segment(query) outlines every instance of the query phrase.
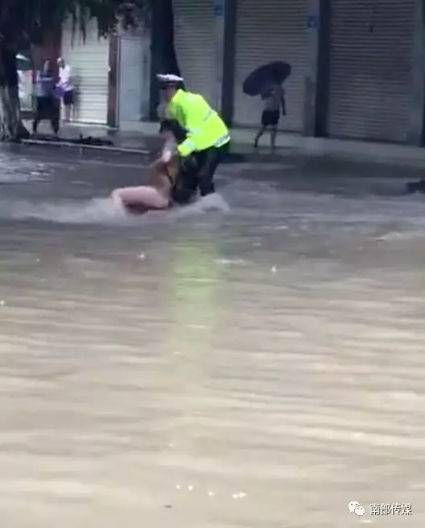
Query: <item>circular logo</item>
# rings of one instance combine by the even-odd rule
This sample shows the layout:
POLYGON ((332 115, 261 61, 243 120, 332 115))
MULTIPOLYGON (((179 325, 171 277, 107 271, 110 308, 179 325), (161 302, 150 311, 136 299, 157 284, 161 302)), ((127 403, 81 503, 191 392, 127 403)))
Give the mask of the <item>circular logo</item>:
POLYGON ((362 505, 357 501, 350 501, 348 504, 348 508, 350 512, 358 516, 362 516, 365 515, 366 511, 365 507, 362 505))
POLYGON ((360 505, 355 508, 354 513, 358 516, 362 516, 364 515, 366 511, 364 507, 365 506, 360 505))
POLYGON ((360 506, 360 503, 357 501, 352 501, 348 503, 348 508, 351 513, 354 513, 356 508, 360 506))

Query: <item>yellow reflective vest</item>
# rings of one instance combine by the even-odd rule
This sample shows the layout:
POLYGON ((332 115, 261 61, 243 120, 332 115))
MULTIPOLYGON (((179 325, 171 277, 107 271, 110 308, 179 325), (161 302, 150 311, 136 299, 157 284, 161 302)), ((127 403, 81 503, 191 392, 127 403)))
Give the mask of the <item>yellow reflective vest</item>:
POLYGON ((227 127, 217 112, 212 109, 201 95, 192 93, 179 89, 166 107, 166 114, 168 119, 175 119, 188 133, 187 139, 176 147, 181 157, 186 157, 195 151, 202 151, 212 147, 220 147, 226 144, 230 141, 230 135, 227 127))

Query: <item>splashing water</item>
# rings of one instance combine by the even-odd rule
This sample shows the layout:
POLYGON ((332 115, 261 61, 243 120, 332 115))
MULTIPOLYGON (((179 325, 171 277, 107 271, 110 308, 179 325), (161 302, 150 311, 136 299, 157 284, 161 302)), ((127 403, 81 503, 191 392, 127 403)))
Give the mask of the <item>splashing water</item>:
POLYGON ((18 200, 14 201, 0 202, 0 218, 6 218, 16 220, 22 220, 33 219, 51 222, 73 224, 105 224, 136 223, 146 216, 150 218, 179 218, 206 213, 212 211, 226 213, 230 211, 229 205, 220 195, 214 194, 201 199, 188 206, 177 207, 167 211, 150 211, 144 215, 139 215, 127 212, 125 208, 115 203, 109 198, 85 200, 69 200, 58 203, 18 200))
POLYGON ((2 203, 0 207, 0 217, 18 220, 36 219, 50 222, 78 224, 87 223, 117 223, 125 221, 127 216, 124 210, 114 206, 110 198, 104 199, 94 199, 86 201, 72 201, 68 200, 60 203, 43 202, 39 203, 21 200, 12 202, 2 203))
POLYGON ((216 211, 217 212, 226 213, 230 212, 230 207, 226 200, 218 193, 215 193, 204 197, 198 200, 191 205, 185 206, 170 210, 170 214, 174 214, 178 217, 183 217, 216 211))

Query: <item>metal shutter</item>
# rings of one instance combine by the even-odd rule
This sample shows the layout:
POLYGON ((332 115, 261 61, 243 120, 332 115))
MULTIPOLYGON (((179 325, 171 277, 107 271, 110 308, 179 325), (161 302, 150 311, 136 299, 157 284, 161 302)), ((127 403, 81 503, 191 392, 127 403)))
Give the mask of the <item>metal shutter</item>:
POLYGON ((409 123, 409 102, 412 96, 412 74, 415 4, 414 0, 332 0, 332 7, 330 37, 330 72, 328 124, 327 131, 330 136, 403 142, 407 139, 409 123))
POLYGON ((144 53, 142 36, 138 35, 135 36, 123 35, 119 39, 120 68, 119 69, 119 114, 120 122, 140 121, 142 117, 143 81, 147 73, 144 69, 143 52, 144 53))
POLYGON ((213 0, 173 0, 175 35, 175 43, 178 60, 182 75, 184 77, 187 90, 200 93, 214 106, 216 106, 216 38, 213 0))
POLYGON ((284 84, 286 96, 287 116, 280 123, 283 130, 302 131, 303 120, 305 76, 307 69, 306 7, 306 0, 253 0, 238 0, 236 40, 235 80, 234 103, 234 123, 238 125, 259 125, 262 108, 262 102, 260 97, 256 98, 249 97, 242 93, 242 85, 247 75, 258 66, 276 60, 282 60, 290 63, 292 67, 291 77, 284 84))
POLYGON ((108 92, 109 50, 109 39, 98 39, 97 22, 93 19, 87 26, 86 41, 78 32, 72 39, 72 29, 69 21, 65 24, 62 39, 62 54, 65 60, 72 68, 74 81, 76 88, 76 99, 74 111, 74 120, 78 121, 107 124, 108 92))

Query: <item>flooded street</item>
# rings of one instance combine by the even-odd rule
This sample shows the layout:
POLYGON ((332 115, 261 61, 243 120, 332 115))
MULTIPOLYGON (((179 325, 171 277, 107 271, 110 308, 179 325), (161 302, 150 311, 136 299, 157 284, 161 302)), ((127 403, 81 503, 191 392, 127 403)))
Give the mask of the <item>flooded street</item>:
POLYGON ((8 528, 348 528, 366 525, 421 528, 425 526, 425 199, 396 194, 403 181, 391 177, 390 169, 351 165, 344 174, 344 164, 328 167, 325 161, 321 170, 329 178, 313 177, 314 162, 291 159, 281 165, 224 165, 218 181, 221 198, 213 198, 213 208, 202 204, 164 213, 128 218, 112 210, 107 197, 114 187, 140 182, 140 160, 114 158, 107 162, 49 151, 0 151, 0 512, 3 526, 8 528), (413 515, 369 515, 369 505, 374 503, 411 503, 413 515), (347 503, 355 499, 368 508, 364 517, 348 512, 347 503), (388 170, 388 179, 377 179, 377 170, 388 170))

